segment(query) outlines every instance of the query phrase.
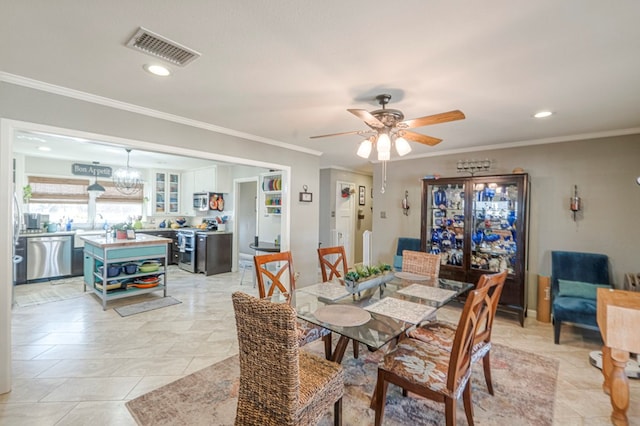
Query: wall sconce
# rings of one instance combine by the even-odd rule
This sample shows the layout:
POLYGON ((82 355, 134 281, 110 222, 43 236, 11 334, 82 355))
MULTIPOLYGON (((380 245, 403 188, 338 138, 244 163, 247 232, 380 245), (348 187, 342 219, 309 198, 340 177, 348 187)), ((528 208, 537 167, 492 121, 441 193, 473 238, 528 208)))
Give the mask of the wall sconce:
POLYGON ((573 216, 573 220, 576 221, 576 213, 581 210, 581 200, 578 196, 577 185, 574 185, 574 193, 573 197, 570 198, 570 209, 572 212, 573 216))
POLYGON ((480 172, 489 171, 491 166, 491 160, 487 159, 481 160, 468 160, 458 160, 457 165, 457 173, 470 173, 472 177, 475 173, 480 172))
POLYGON ((409 191, 405 190, 405 195, 403 199, 402 200, 402 204, 403 214, 406 216, 408 216, 409 211, 410 207, 408 201, 408 192, 409 191))

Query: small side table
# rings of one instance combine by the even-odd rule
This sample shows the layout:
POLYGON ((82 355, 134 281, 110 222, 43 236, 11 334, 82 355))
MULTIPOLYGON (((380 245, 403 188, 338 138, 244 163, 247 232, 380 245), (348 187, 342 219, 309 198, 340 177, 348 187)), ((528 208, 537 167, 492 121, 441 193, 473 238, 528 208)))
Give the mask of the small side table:
POLYGON ((612 423, 617 426, 628 426, 628 420, 626 413, 629 405, 629 385, 625 369, 628 361, 630 352, 640 353, 640 336, 637 331, 637 326, 640 322, 640 293, 613 289, 599 288, 597 292, 597 322, 601 332, 604 343, 602 353, 602 370, 604 378, 603 387, 604 392, 610 395, 611 404, 613 409, 611 416, 612 423))
POLYGON ((251 243, 250 242, 249 247, 257 252, 276 253, 280 252, 280 245, 276 245, 273 243, 265 242, 261 241, 257 243, 259 244, 251 243))

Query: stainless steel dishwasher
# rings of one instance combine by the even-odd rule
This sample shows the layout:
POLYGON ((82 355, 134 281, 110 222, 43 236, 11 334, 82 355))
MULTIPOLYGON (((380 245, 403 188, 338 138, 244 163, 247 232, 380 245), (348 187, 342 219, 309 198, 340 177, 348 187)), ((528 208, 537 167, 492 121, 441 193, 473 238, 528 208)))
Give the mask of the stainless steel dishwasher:
POLYGON ((71 273, 71 251, 72 247, 71 236, 56 236, 34 237, 27 238, 27 280, 31 280, 70 275, 71 273))

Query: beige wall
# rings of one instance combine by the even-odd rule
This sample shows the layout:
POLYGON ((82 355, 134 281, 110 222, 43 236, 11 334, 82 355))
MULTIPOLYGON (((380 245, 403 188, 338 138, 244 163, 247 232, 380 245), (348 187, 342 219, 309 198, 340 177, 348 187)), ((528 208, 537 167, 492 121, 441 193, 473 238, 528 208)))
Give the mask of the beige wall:
MULTIPOLYGON (((439 174, 443 177, 455 177, 457 159, 491 159, 494 163, 492 173, 510 173, 515 167, 522 167, 531 177, 528 283, 528 308, 536 310, 537 296, 537 274, 550 275, 550 254, 551 250, 565 250, 603 253, 609 256, 613 282, 620 288, 625 272, 640 272, 640 259, 637 246, 640 239, 640 186, 635 183, 635 178, 640 175, 640 135, 625 136, 504 149, 392 162, 388 163, 388 182, 385 194, 376 193, 374 212, 375 257, 388 261, 392 260, 398 236, 420 237, 420 180, 423 175, 439 174), (579 195, 582 199, 583 209, 574 223, 569 207, 569 198, 572 194, 574 185, 578 186, 579 195), (409 190, 410 216, 403 216, 400 203, 405 190, 409 190), (382 211, 386 212, 387 219, 379 218, 382 211)), ((380 165, 376 165, 374 180, 377 189, 380 182, 380 165)))

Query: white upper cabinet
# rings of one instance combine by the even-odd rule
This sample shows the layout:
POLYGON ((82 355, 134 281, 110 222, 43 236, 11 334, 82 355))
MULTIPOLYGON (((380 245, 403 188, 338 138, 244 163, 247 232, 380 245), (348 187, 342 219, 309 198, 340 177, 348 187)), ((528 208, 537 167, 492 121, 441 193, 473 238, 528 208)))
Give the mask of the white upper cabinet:
POLYGON ((225 193, 232 193, 232 187, 231 166, 219 165, 216 168, 216 190, 212 192, 225 193))
POLYGON ((151 215, 178 215, 180 212, 180 182, 181 174, 178 172, 174 172, 154 170, 151 175, 152 177, 151 185, 152 189, 152 195, 149 203, 151 215))
POLYGON ((216 167, 215 166, 202 169, 197 169, 193 171, 194 177, 194 183, 193 192, 216 192, 216 167))
POLYGON ((230 193, 232 189, 231 178, 231 166, 218 165, 215 166, 199 169, 183 173, 183 179, 190 179, 193 183, 191 190, 192 193, 205 192, 230 193))
POLYGON ((195 171, 187 171, 182 173, 181 178, 181 196, 180 200, 181 205, 180 208, 183 215, 188 216, 195 216, 195 211, 193 205, 193 193, 197 191, 194 190, 194 181, 195 171))

